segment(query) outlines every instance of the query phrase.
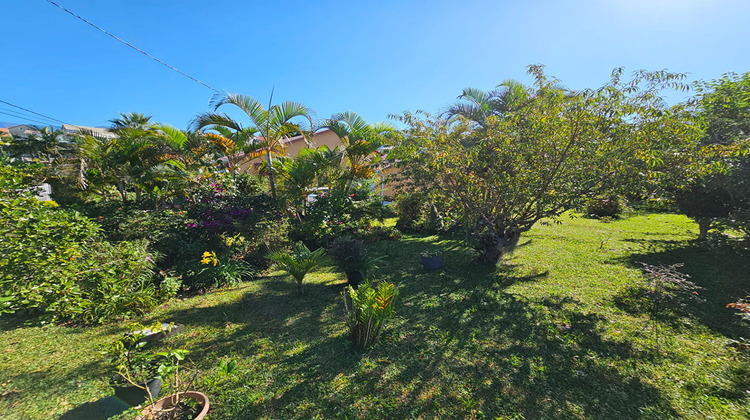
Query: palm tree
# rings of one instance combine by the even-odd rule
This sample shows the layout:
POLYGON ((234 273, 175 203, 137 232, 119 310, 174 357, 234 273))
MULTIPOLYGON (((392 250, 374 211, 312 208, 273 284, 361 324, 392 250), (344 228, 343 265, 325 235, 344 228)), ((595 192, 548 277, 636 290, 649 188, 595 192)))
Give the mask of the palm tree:
POLYGON ((353 112, 345 112, 333 115, 331 119, 327 120, 324 126, 334 132, 342 142, 344 146, 343 152, 348 166, 347 182, 344 191, 349 191, 355 179, 366 179, 372 177, 374 164, 379 160, 379 155, 375 153, 388 139, 396 131, 388 124, 382 123, 370 125, 360 116, 353 112))
POLYGON ((133 129, 143 131, 148 131, 152 128, 151 117, 143 115, 145 114, 132 112, 127 114, 123 113, 120 113, 120 118, 117 118, 110 120, 111 126, 110 130, 115 133, 119 134, 120 131, 127 129, 133 129))
POLYGON ((494 90, 487 92, 477 89, 471 88, 465 88, 458 99, 464 102, 459 102, 450 107, 444 114, 449 118, 460 116, 475 122, 484 128, 486 120, 489 116, 501 116, 518 108, 523 106, 531 96, 531 92, 524 85, 517 81, 512 79, 507 79, 496 87, 494 90))
POLYGON ((190 124, 197 129, 224 127, 228 128, 234 132, 246 132, 242 125, 225 114, 215 113, 222 106, 228 104, 240 108, 249 118, 252 123, 251 131, 258 134, 255 143, 266 156, 266 165, 269 169, 268 174, 271 193, 274 200, 276 199, 276 189, 272 158, 272 154, 285 148, 281 140, 298 135, 304 135, 312 130, 311 110, 300 103, 288 101, 275 105, 269 104, 268 109, 264 108, 261 103, 249 96, 231 93, 221 93, 213 96, 210 103, 215 112, 199 114, 190 124), (307 130, 299 124, 291 121, 296 118, 306 119, 310 126, 307 130))

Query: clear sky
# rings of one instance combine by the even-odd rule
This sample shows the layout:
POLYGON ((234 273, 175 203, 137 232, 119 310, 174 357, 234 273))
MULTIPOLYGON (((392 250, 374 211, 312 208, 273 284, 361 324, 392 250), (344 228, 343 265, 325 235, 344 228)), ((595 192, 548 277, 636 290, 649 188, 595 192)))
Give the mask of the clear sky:
MULTIPOLYGON (((386 121, 388 114, 411 110, 442 111, 467 86, 488 90, 510 77, 527 83, 526 65, 540 63, 570 89, 593 88, 606 82, 613 68, 661 70, 689 73, 690 80, 719 78, 725 71, 750 72, 750 0, 665 0, 391 1, 340 1, 58 0, 54 1, 149 53, 216 88, 250 95, 266 103, 273 87, 276 100, 299 101, 316 111, 318 120, 344 110, 356 111, 372 123, 386 121)), ((2 0, 0 99, 75 125, 102 126, 121 112, 138 112, 153 116, 153 120, 184 128, 197 113, 209 110, 208 102, 213 92, 112 39, 43 0, 2 0)), ((12 108, 0 103, 0 122, 35 122, 6 115, 12 108)))

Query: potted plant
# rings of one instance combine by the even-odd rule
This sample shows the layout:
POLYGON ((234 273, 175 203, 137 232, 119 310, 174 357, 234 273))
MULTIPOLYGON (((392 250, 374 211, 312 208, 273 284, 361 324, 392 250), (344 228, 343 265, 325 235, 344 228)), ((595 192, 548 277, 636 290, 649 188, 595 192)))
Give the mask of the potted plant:
POLYGON ((148 332, 152 333, 163 330, 164 326, 158 322, 147 327, 139 324, 133 324, 130 332, 117 341, 105 353, 113 360, 116 373, 114 379, 116 396, 118 396, 118 388, 125 388, 120 390, 120 395, 125 395, 127 399, 120 397, 124 401, 136 407, 148 404, 141 411, 140 420, 199 420, 204 418, 209 408, 208 398, 200 392, 188 391, 197 374, 188 381, 184 380, 185 370, 180 366, 188 351, 183 349, 160 351, 145 350, 149 341, 144 340, 148 332), (162 383, 168 384, 172 394, 157 401, 162 383))
POLYGON ((435 251, 423 251, 421 254, 421 262, 424 268, 428 270, 432 270, 441 268, 443 263, 442 258, 442 253, 435 251))
POLYGON ((198 373, 195 373, 189 381, 184 380, 183 376, 185 372, 180 366, 180 362, 184 360, 188 350, 179 349, 160 352, 155 354, 161 358, 161 362, 158 368, 158 374, 167 380, 173 392, 172 394, 157 401, 151 400, 149 405, 144 408, 141 412, 140 420, 202 420, 208 412, 210 405, 208 397, 199 391, 188 391, 198 373))
POLYGON ((355 288, 364 281, 367 271, 372 269, 377 268, 376 263, 384 257, 372 258, 368 255, 363 241, 359 239, 348 237, 340 237, 333 241, 328 249, 328 254, 333 260, 340 270, 346 274, 349 284, 355 288))
POLYGON ((153 356, 144 350, 148 344, 147 336, 156 332, 167 332, 171 325, 167 324, 156 323, 148 327, 140 324, 131 324, 131 330, 104 352, 114 364, 116 373, 110 380, 110 384, 113 388, 115 397, 132 406, 137 406, 148 400, 152 400, 158 397, 161 389, 161 380, 157 372, 157 362, 153 356))

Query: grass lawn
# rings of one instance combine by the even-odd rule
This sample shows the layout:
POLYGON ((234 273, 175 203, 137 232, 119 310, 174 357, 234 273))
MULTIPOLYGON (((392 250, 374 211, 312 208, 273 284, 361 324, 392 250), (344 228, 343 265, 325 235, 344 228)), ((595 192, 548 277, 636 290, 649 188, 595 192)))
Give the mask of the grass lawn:
MULTIPOLYGON (((240 287, 167 303, 143 321, 162 320, 187 324, 187 331, 167 344, 190 350, 190 359, 201 371, 196 387, 211 397, 211 419, 409 418, 592 419, 617 418, 664 418, 725 419, 750 418, 750 359, 727 345, 728 338, 750 337, 750 329, 724 305, 750 293, 750 252, 734 244, 695 244, 696 226, 682 215, 635 215, 608 223, 583 218, 563 219, 563 223, 537 227, 522 238, 523 246, 498 269, 480 266, 456 238, 448 239, 431 236, 406 236, 400 241, 379 242, 369 247, 374 255, 387 255, 375 277, 402 284, 395 315, 383 341, 364 353, 355 351, 346 337, 341 295, 345 277, 329 268, 308 276, 305 296, 298 296, 292 279, 278 271, 240 287), (637 266, 639 261, 655 264, 686 263, 681 269, 703 288, 706 300, 652 320, 631 288, 645 285, 637 266), (420 250, 443 250, 444 269, 426 273, 417 262, 420 250), (235 359, 241 368, 235 376, 219 377, 216 366, 221 359, 235 359)), ((24 325, 11 316, 0 320, 0 419, 73 418, 111 393, 99 349, 125 330, 126 323, 90 328, 24 325)))

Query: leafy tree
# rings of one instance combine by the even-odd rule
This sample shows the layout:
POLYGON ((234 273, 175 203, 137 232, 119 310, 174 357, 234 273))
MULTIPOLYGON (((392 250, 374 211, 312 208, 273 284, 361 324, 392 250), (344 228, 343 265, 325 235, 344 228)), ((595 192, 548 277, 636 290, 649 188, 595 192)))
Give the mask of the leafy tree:
POLYGON ((272 154, 285 148, 281 140, 309 132, 312 128, 311 110, 300 103, 288 101, 275 105, 270 104, 266 110, 261 103, 249 96, 231 93, 221 93, 213 96, 211 102, 214 112, 199 114, 190 124, 197 129, 225 127, 236 133, 244 133, 251 132, 257 135, 254 142, 266 157, 266 164, 269 169, 268 174, 270 187, 272 196, 275 200, 277 196, 272 154), (215 113, 222 105, 234 105, 244 112, 253 124, 248 130, 226 114, 215 113), (294 122, 295 119, 303 119, 309 123, 309 128, 294 122))
POLYGON ((664 150, 663 144, 682 141, 694 134, 694 127, 685 119, 681 108, 667 109, 657 92, 664 88, 686 88, 680 81, 684 76, 661 72, 636 72, 631 82, 621 83, 622 69, 617 69, 609 83, 598 89, 573 93, 560 89, 556 80, 547 78, 541 66, 530 66, 529 71, 535 78, 534 86, 524 88, 528 95, 523 105, 499 115, 488 116, 481 126, 459 115, 451 120, 430 117, 421 119, 407 113, 401 119, 407 126, 404 141, 395 150, 393 155, 407 174, 416 175, 442 194, 443 200, 460 206, 464 225, 477 241, 481 262, 496 264, 505 253, 513 250, 521 234, 543 219, 552 218, 577 205, 582 198, 613 188, 640 162, 646 165, 661 157, 652 155, 652 150, 664 150))
POLYGON ((705 239, 710 228, 717 220, 734 220, 736 227, 742 228, 750 225, 750 174, 750 159, 746 156, 750 146, 750 72, 742 75, 730 73, 717 80, 696 83, 697 96, 690 103, 695 106, 704 128, 703 136, 698 139, 692 158, 694 163, 684 168, 690 171, 682 174, 684 182, 675 188, 673 195, 677 205, 683 213, 695 219, 699 226, 699 240, 705 239))

